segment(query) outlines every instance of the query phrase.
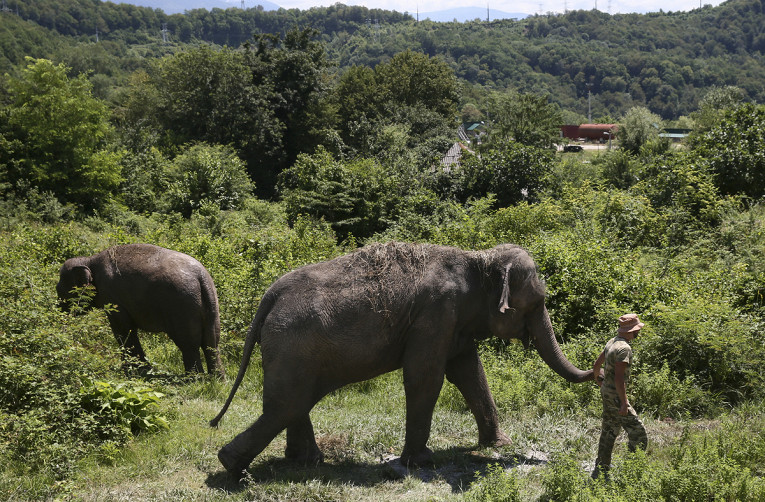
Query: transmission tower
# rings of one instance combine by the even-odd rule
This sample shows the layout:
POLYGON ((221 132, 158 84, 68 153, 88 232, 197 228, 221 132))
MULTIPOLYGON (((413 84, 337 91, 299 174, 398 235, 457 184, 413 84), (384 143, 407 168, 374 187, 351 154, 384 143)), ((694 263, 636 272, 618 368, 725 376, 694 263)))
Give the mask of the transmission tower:
POLYGON ((161 31, 163 43, 167 43, 168 39, 167 40, 167 35, 169 32, 169 30, 167 28, 167 24, 163 22, 163 26, 161 31))
POLYGON ((5 0, 2 1, 2 6, 1 10, 4 12, 10 12, 10 9, 7 7, 6 2, 5 0))

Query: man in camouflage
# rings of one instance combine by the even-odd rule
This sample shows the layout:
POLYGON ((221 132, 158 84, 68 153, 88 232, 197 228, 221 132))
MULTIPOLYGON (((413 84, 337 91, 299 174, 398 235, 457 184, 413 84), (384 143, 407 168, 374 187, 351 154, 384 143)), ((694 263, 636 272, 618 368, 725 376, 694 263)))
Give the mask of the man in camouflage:
POLYGON ((628 447, 631 452, 639 447, 644 450, 647 445, 647 436, 645 427, 628 401, 626 387, 629 377, 632 360, 632 349, 629 343, 637 337, 643 325, 636 314, 625 314, 619 318, 618 334, 607 343, 605 348, 600 354, 593 365, 595 380, 600 389, 603 404, 602 429, 598 449, 598 454, 592 476, 596 479, 600 473, 607 474, 610 467, 613 447, 622 427, 628 435, 628 447))

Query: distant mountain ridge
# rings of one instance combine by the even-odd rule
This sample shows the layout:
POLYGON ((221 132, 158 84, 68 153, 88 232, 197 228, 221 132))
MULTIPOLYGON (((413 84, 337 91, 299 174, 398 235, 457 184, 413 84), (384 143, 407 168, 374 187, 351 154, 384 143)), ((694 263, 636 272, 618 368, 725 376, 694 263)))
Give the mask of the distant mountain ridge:
MULTIPOLYGON (((184 11, 203 8, 209 10, 216 8, 226 9, 241 6, 241 0, 131 0, 129 1, 119 1, 116 3, 126 3, 138 6, 161 10, 167 14, 183 13, 184 11)), ((252 8, 261 5, 265 11, 278 10, 280 6, 267 0, 245 0, 245 8, 252 8)))
POLYGON ((490 21, 501 19, 523 19, 529 16, 529 14, 517 12, 511 13, 497 10, 489 9, 488 14, 486 8, 482 7, 460 7, 439 11, 419 13, 419 15, 415 13, 408 13, 414 17, 419 17, 419 20, 429 19, 435 22, 449 22, 456 21, 461 22, 472 21, 476 19, 485 21, 488 17, 490 21))
MULTIPOLYGON (((161 10, 168 14, 184 13, 184 11, 202 8, 209 10, 216 8, 224 9, 241 6, 241 0, 132 0, 128 1, 118 1, 124 3, 161 10)), ((440 11, 416 13, 408 12, 412 16, 421 20, 429 19, 434 22, 449 22, 456 21, 461 22, 472 21, 476 19, 487 20, 487 10, 483 7, 459 7, 440 11)), ((517 12, 510 13, 502 11, 490 9, 488 14, 489 20, 508 19, 525 19, 529 14, 517 12)), ((279 10, 281 6, 267 0, 244 0, 245 8, 251 8, 261 5, 265 11, 279 10)))

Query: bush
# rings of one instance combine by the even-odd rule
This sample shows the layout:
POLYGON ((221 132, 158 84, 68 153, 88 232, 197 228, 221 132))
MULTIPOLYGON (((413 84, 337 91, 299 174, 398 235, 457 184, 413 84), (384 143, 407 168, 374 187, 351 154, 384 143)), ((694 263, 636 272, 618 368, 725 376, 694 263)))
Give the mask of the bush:
POLYGON ((83 410, 92 413, 96 421, 96 432, 101 439, 113 439, 145 432, 153 432, 169 428, 167 419, 158 412, 158 401, 165 395, 145 386, 101 381, 85 382, 80 391, 80 397, 83 410))
MULTIPOLYGON (((684 305, 672 308, 656 306, 652 313, 651 328, 641 340, 640 359, 647 366, 657 369, 667 365, 675 377, 667 377, 686 385, 693 381, 699 387, 731 404, 762 396, 765 382, 765 371, 762 365, 765 356, 763 345, 757 341, 759 333, 751 318, 731 312, 730 307, 697 299, 686 299, 684 305)), ((691 402, 699 402, 694 398, 691 402)))
POLYGON ((189 218, 193 211, 211 205, 223 210, 238 209, 246 197, 250 196, 254 188, 244 164, 229 147, 200 143, 192 146, 173 160, 170 170, 171 178, 167 195, 170 210, 177 211, 189 218))
POLYGON ((496 207, 505 207, 524 201, 537 202, 544 187, 543 182, 552 169, 554 154, 547 150, 511 142, 482 153, 480 157, 475 155, 464 155, 460 169, 455 170, 454 178, 455 190, 458 200, 465 202, 472 198, 484 197, 490 193, 496 195, 496 207))
POLYGON ((502 465, 498 464, 490 464, 484 474, 477 472, 475 474, 476 479, 464 496, 464 501, 487 502, 520 502, 522 499, 520 492, 520 483, 516 474, 512 472, 506 472, 502 465))
POLYGON ((692 374, 682 379, 671 371, 667 363, 657 369, 652 367, 643 367, 635 370, 632 386, 632 393, 635 397, 635 405, 640 413, 647 412, 661 418, 667 417, 682 418, 701 416, 715 410, 712 396, 701 388, 692 374))

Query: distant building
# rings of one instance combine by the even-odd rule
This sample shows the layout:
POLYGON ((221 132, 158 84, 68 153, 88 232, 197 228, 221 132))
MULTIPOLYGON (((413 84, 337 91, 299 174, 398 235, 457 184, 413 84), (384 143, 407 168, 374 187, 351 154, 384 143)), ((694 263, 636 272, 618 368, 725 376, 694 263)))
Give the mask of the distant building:
POLYGON ((575 140, 605 141, 616 138, 618 131, 618 124, 582 124, 580 125, 565 125, 561 126, 561 136, 566 139, 575 140))
POLYGON ((455 168, 459 168, 463 151, 473 152, 460 142, 455 142, 446 154, 442 158, 440 164, 443 171, 448 172, 455 168))

